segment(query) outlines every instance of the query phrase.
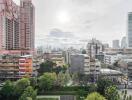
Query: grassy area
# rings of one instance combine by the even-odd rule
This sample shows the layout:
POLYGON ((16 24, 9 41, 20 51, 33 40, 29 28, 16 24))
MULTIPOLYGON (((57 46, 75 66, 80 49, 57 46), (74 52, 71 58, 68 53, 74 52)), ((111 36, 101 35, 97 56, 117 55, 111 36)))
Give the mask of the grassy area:
POLYGON ((59 100, 59 96, 37 96, 37 100, 59 100))
POLYGON ((59 100, 56 98, 38 98, 40 99, 36 99, 39 100, 59 100))

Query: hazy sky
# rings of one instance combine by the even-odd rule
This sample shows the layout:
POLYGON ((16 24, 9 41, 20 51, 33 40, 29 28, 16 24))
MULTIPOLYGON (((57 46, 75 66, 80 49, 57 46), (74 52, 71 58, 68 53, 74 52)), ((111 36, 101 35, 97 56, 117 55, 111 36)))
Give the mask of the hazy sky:
MULTIPOLYGON (((78 43, 89 39, 93 37, 105 42, 112 43, 110 42, 114 39, 120 39, 127 34, 127 13, 131 11, 132 11, 132 0, 33 0, 36 10, 36 45, 38 45, 42 44, 46 42, 48 43, 51 42, 51 43, 56 41, 61 42, 68 43, 66 42, 73 43, 78 43), (57 31, 55 30, 63 32, 63 35, 60 37, 57 36, 52 32, 57 31), (70 35, 70 37, 65 37, 67 36, 66 34, 70 35), (73 37, 73 40, 70 38, 73 37)), ((18 3, 19 3, 19 0, 13 0, 18 3)))

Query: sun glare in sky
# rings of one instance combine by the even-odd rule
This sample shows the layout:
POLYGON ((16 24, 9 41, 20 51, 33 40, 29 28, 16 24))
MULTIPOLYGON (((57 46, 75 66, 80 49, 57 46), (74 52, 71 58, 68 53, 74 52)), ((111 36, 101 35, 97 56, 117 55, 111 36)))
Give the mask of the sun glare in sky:
POLYGON ((57 13, 57 19, 60 23, 64 24, 70 22, 71 19, 69 13, 65 11, 61 11, 57 13))

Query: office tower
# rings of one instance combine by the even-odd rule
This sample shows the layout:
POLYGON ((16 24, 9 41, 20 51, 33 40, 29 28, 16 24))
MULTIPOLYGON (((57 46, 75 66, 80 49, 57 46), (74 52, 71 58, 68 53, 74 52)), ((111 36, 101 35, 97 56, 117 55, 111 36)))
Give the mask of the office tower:
POLYGON ((127 40, 128 47, 132 47, 132 12, 129 12, 128 15, 128 26, 126 27, 128 27, 127 40))
POLYGON ((35 9, 33 3, 32 5, 32 0, 21 0, 20 3, 20 38, 21 36, 20 41, 20 47, 21 49, 34 50, 34 49, 35 35, 34 37, 35 33, 35 9))
POLYGON ((18 49, 19 47, 19 7, 11 0, 0 0, 0 50, 11 50, 18 49))
POLYGON ((119 44, 119 40, 113 40, 113 48, 117 48, 116 49, 120 48, 119 44))
POLYGON ((121 41, 121 48, 126 48, 127 46, 126 37, 123 37, 121 41))

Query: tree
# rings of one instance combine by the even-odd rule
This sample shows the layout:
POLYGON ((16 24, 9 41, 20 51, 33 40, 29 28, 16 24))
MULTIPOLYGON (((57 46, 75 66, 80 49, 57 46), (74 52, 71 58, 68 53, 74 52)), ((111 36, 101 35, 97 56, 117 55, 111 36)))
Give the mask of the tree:
POLYGON ((57 65, 51 61, 48 61, 47 59, 47 61, 41 64, 40 63, 40 68, 38 70, 39 74, 42 75, 43 75, 44 72, 52 72, 53 70, 53 66, 57 65))
POLYGON ((69 81, 70 83, 71 77, 68 71, 66 71, 64 75, 64 85, 68 85, 69 81))
POLYGON ((30 84, 34 89, 37 85, 37 78, 30 78, 30 84))
POLYGON ((89 94, 90 93, 97 91, 97 86, 94 84, 90 84, 88 90, 89 94))
POLYGON ((105 97, 104 97, 98 93, 96 92, 92 92, 94 93, 89 94, 85 100, 106 100, 105 97))
POLYGON ((72 80, 77 83, 79 82, 79 73, 73 73, 72 76, 72 80))
POLYGON ((53 87, 55 83, 57 78, 56 73, 45 73, 41 76, 40 76, 38 80, 39 80, 38 84, 40 91, 41 89, 43 93, 44 90, 49 90, 53 87))
POLYGON ((97 93, 98 91, 101 95, 105 95, 105 89, 110 86, 114 85, 113 82, 108 79, 103 78, 99 78, 99 80, 97 82, 97 93))
POLYGON ((56 72, 54 73, 59 74, 59 72, 61 72, 65 73, 67 71, 68 67, 68 65, 64 65, 62 66, 58 66, 54 68, 53 67, 53 72, 56 72))
POLYGON ((62 71, 62 67, 60 66, 53 68, 53 70, 56 74, 60 74, 58 73, 62 71))
POLYGON ((12 96, 13 97, 14 86, 12 82, 10 81, 6 81, 2 88, 1 89, 0 93, 2 97, 3 98, 0 98, 1 99, 6 100, 10 100, 8 99, 13 100, 12 96))
POLYGON ((117 90, 117 87, 113 85, 114 86, 110 86, 106 88, 105 92, 105 96, 107 100, 120 100, 120 97, 117 90))
POLYGON ((29 86, 28 86, 23 93, 19 99, 20 100, 36 100, 37 94, 37 90, 34 90, 33 87, 29 86))
POLYGON ((15 90, 14 91, 16 95, 21 95, 25 89, 29 86, 30 86, 30 82, 28 78, 23 78, 19 80, 18 80, 15 85, 15 90))
POLYGON ((59 86, 63 86, 65 83, 64 84, 65 80, 64 82, 65 78, 65 74, 61 72, 59 72, 59 74, 57 76, 57 83, 59 86))
MULTIPOLYGON (((85 90, 81 89, 80 88, 77 92, 78 95, 80 99, 85 97, 86 95, 87 97, 87 92, 85 90)), ((84 99, 83 98, 83 100, 84 100, 84 99)))

